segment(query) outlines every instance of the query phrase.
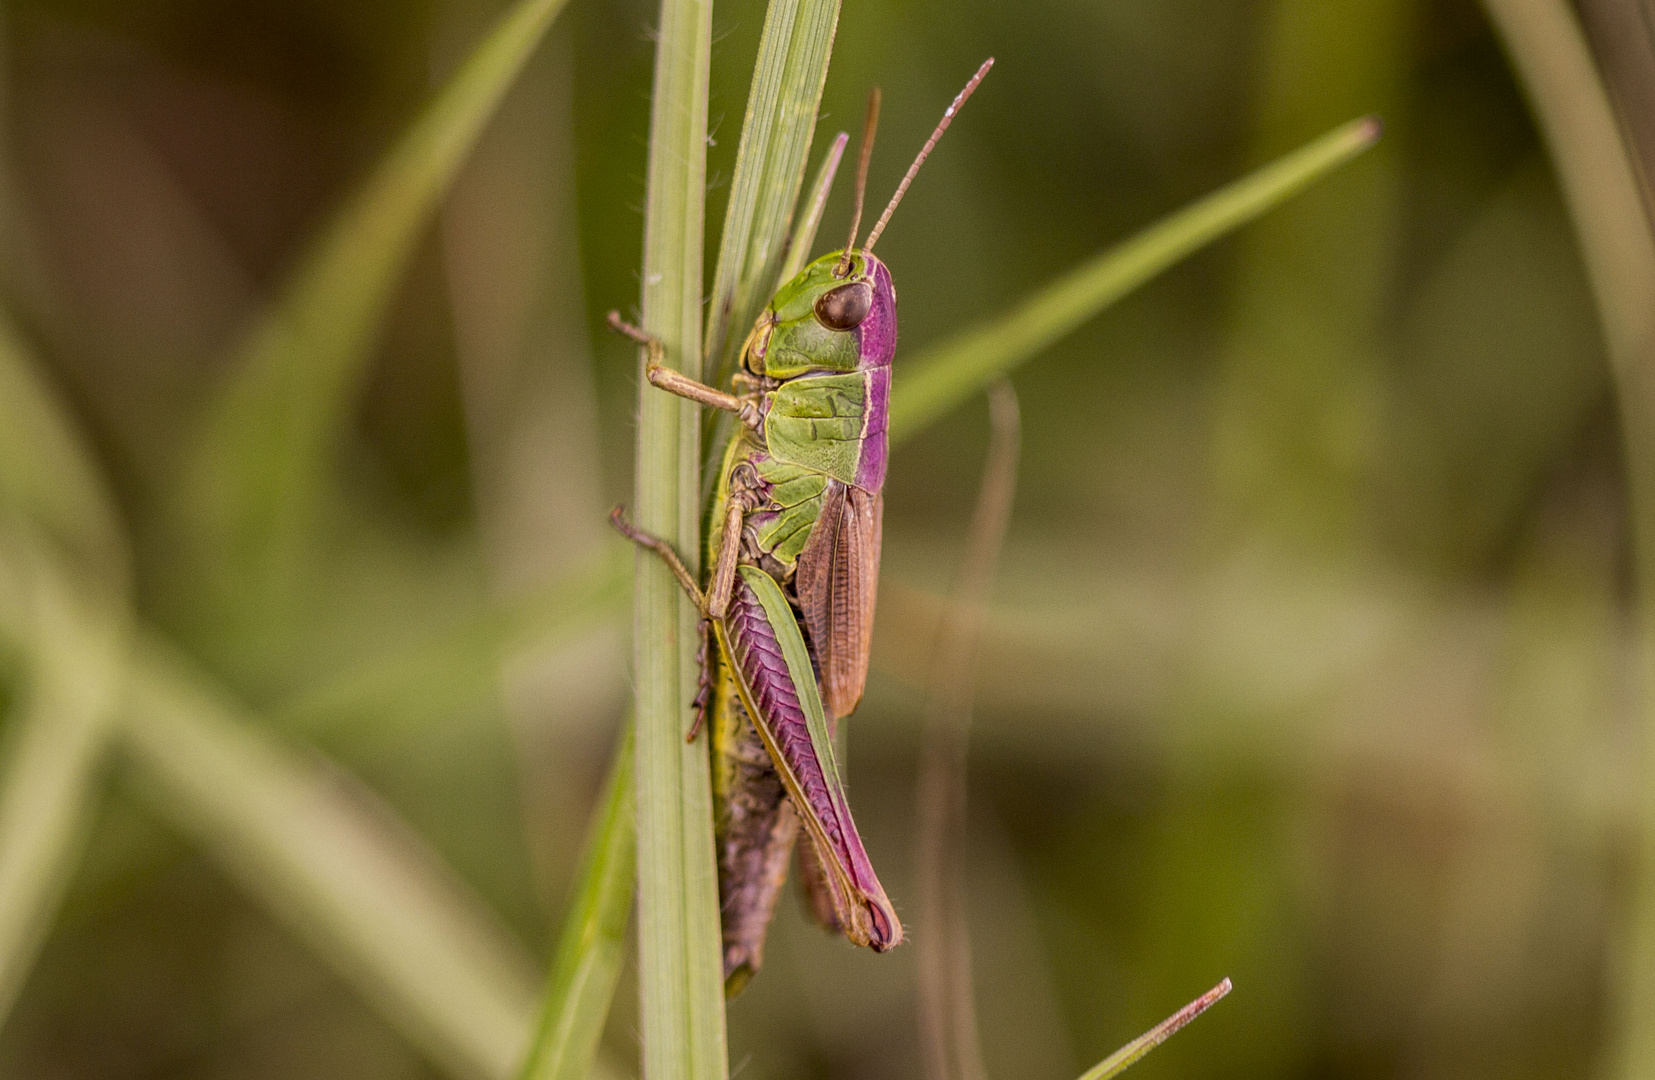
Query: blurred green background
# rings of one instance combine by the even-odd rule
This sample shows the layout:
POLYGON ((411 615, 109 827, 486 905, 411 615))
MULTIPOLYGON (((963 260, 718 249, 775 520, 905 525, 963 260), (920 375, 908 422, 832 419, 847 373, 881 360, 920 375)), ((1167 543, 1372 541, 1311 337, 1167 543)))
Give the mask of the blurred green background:
MULTIPOLYGON (((1473 0, 890 0, 844 7, 820 134, 856 126, 870 84, 886 97, 869 198, 881 203, 954 90, 987 54, 999 65, 921 176, 881 246, 899 284, 906 352, 1001 309, 1107 244, 1348 118, 1377 111, 1388 127, 1381 146, 1245 231, 1190 260, 1018 371, 1025 440, 1017 504, 986 633, 971 761, 968 882, 985 1056, 992 1080, 1065 1080, 1227 974, 1236 993, 1133 1074, 1152 1077, 1586 1076, 1612 1034, 1612 957, 1625 924, 1640 741, 1629 675, 1629 556, 1618 423, 1592 299, 1553 174, 1497 39, 1473 0)), ((509 926, 525 957, 544 957, 562 914, 589 809, 626 705, 625 602, 607 593, 549 635, 490 621, 621 552, 602 514, 630 494, 636 351, 601 328, 603 312, 636 304, 654 5, 572 0, 488 131, 403 280, 335 460, 318 543, 281 604, 229 616, 168 524, 168 488, 232 347, 302 248, 500 9, 482 0, 26 0, 4 6, 4 299, 95 447, 133 539, 136 604, 286 739, 311 743, 402 815, 509 926)), ((0 1036, 0 1074, 40 1078, 417 1077, 443 1074, 158 811, 152 787, 118 754, 62 913, 0 1036)), ((904 445, 892 460, 874 677, 849 739, 857 819, 898 908, 912 891, 915 763, 929 640, 975 497, 987 419, 980 401, 904 445)), ((785 901, 762 976, 730 1009, 732 1068, 742 1079, 917 1076, 913 949, 878 958, 821 935, 785 901)), ((715 7, 708 274, 764 9, 755 0, 715 7)), ((636 989, 626 980, 605 1037, 610 1060, 636 1062, 636 989)), ((835 245, 849 213, 842 183, 822 228, 835 245)))

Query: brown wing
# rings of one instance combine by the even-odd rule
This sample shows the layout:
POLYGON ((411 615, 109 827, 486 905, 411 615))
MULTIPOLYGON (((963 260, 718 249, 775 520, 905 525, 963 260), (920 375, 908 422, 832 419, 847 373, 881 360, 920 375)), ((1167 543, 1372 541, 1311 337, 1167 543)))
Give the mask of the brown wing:
POLYGON ((867 676, 881 542, 882 496, 831 480, 824 492, 822 510, 809 539, 798 559, 795 585, 808 637, 820 668, 823 705, 830 717, 845 717, 853 712, 863 693, 867 676))

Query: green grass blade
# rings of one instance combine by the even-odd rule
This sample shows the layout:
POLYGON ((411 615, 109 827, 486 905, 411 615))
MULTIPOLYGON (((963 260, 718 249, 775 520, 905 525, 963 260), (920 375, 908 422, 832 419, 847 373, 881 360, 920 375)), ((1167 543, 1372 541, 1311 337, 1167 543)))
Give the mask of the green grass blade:
POLYGON ((1110 1080, 1140 1060, 1230 992, 1231 984, 1227 977, 1217 986, 1186 1006, 1154 1028, 1126 1045, 1082 1075, 1079 1080, 1110 1080))
POLYGON ((250 334, 232 365, 233 376, 207 415, 184 480, 183 531, 202 546, 207 585, 233 591, 243 605, 251 596, 254 615, 279 600, 299 557, 296 551, 324 490, 328 449, 344 423, 367 364, 376 329, 415 243, 496 106, 565 0, 520 0, 499 21, 308 251, 272 308, 250 334))
POLYGON ((825 155, 811 186, 798 223, 789 240, 785 256, 773 286, 776 290, 799 273, 809 260, 831 187, 849 138, 848 134, 841 132, 834 139, 825 155))
POLYGON ((773 291, 777 273, 786 252, 789 223, 801 188, 840 10, 840 0, 772 0, 768 6, 744 120, 708 310, 704 352, 714 384, 722 385, 744 336, 773 291))
POLYGON ((1375 118, 1364 118, 1347 124, 1181 210, 1064 276, 995 322, 966 331, 930 349, 904 365, 892 392, 890 434, 894 441, 912 435, 983 388, 1188 255, 1250 221, 1374 144, 1381 129, 1375 118))
POLYGON ((539 1028, 521 1074, 521 1080, 587 1080, 621 971, 636 871, 633 770, 634 741, 633 726, 628 723, 591 825, 579 876, 578 892, 566 918, 549 978, 539 1028))
POLYGON ((2 615, 6 635, 22 639, 29 667, 25 696, 8 734, 8 751, 0 778, 0 1017, 8 1015, 44 942, 79 855, 91 817, 113 711, 120 697, 124 629, 101 608, 70 592, 67 576, 47 565, 46 546, 8 537, 0 557, 0 572, 8 598, 2 615))
MULTIPOLYGON (((651 555, 639 554, 634 579, 634 622, 640 986, 644 1074, 647 1080, 723 1080, 727 1073, 718 898, 713 846, 709 765, 704 743, 686 744, 684 734, 694 694, 699 619, 667 569, 651 555)), ((659 19, 647 174, 642 301, 644 329, 662 340, 667 364, 696 377, 702 373, 701 340, 706 121, 711 32, 711 0, 662 0, 659 19)), ((635 502, 638 525, 671 541, 694 569, 699 555, 699 422, 695 406, 648 386, 640 371, 635 502)))
MULTIPOLYGON (((788 241, 782 263, 772 287, 772 292, 798 273, 808 259, 823 215, 834 177, 848 142, 848 135, 841 132, 834 138, 818 170, 801 210, 800 218, 788 241)), ((723 445, 733 432, 733 418, 725 413, 704 420, 704 430, 711 432, 713 445, 723 445)), ((705 463, 704 484, 709 492, 716 483, 716 470, 721 459, 713 453, 705 463)), ((728 367, 733 368, 744 340, 732 338, 728 367)), ((721 386, 728 369, 721 369, 718 374, 721 386)), ((748 323, 757 319, 757 307, 748 323)))
POLYGON ((160 808, 177 826, 200 841, 231 875, 438 1062, 456 1076, 501 1080, 514 1074, 532 1034, 536 981, 527 959, 481 905, 389 811, 324 760, 289 748, 242 717, 157 639, 143 641, 135 658, 123 733, 127 747, 160 808))

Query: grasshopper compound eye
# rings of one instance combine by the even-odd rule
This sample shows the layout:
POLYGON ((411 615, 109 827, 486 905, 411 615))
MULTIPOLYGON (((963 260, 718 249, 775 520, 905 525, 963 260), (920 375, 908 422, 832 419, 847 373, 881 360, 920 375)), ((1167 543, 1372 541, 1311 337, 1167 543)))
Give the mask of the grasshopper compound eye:
POLYGON ((866 281, 858 281, 836 287, 820 296, 814 306, 816 317, 829 330, 842 331, 853 329, 866 319, 871 308, 873 297, 873 287, 866 281))

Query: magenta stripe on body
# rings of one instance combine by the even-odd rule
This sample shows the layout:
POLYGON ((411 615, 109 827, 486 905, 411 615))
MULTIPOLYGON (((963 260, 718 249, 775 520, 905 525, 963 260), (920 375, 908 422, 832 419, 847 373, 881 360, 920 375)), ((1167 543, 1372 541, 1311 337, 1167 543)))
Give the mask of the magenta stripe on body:
POLYGON ((864 371, 865 387, 864 420, 855 485, 865 491, 875 493, 880 491, 885 480, 888 457, 888 438, 887 431, 891 369, 887 366, 864 371))
POLYGON ((867 376, 863 437, 855 484, 866 491, 878 492, 885 481, 888 453, 887 432, 891 365, 896 347, 898 332, 894 284, 888 269, 882 261, 867 255, 874 292, 873 302, 867 317, 856 330, 861 368, 867 376))

